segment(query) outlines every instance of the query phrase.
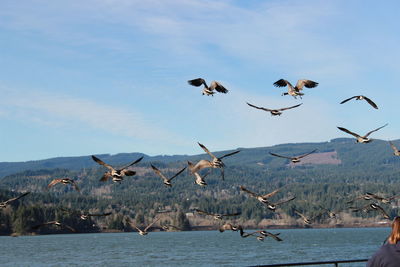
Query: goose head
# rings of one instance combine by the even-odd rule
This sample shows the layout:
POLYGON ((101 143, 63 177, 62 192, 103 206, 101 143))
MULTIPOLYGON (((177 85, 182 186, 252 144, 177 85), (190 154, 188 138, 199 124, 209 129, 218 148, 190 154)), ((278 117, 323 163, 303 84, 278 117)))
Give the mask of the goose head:
POLYGON ((86 220, 90 217, 86 214, 81 214, 80 217, 81 220, 86 220))

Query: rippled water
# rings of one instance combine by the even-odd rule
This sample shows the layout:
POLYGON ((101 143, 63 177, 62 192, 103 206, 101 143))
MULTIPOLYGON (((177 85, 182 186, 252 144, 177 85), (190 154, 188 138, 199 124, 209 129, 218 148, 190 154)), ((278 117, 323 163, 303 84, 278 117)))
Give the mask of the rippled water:
MULTIPOLYGON (((135 233, 79 234, 36 236, 0 237, 0 266, 191 266, 242 266, 281 263, 324 260, 336 260, 369 258, 380 246, 390 232, 390 228, 343 228, 341 229, 300 229, 270 230, 274 233, 281 232, 280 236, 284 241, 280 242, 270 239, 261 242, 253 238, 242 238, 235 232, 202 231, 198 232, 153 232, 144 237, 135 233)), ((365 266, 365 263, 357 263, 352 265, 348 264, 342 266, 365 266)))

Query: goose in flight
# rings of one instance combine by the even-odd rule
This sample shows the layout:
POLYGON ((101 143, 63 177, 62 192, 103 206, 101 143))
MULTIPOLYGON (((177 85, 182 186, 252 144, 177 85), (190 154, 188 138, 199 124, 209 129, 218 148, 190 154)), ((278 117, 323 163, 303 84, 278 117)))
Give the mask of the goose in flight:
POLYGON ((100 181, 104 182, 111 178, 113 182, 118 182, 120 183, 123 179, 124 176, 132 176, 136 174, 136 173, 137 172, 126 169, 129 167, 140 162, 143 158, 143 156, 139 158, 133 162, 119 169, 117 169, 99 159, 96 156, 92 155, 92 159, 99 164, 105 166, 109 171, 105 172, 100 181))
POLYGON ((372 210, 378 211, 378 212, 382 214, 382 215, 385 219, 389 219, 390 217, 382 207, 375 203, 371 203, 371 204, 366 205, 360 208, 354 207, 350 207, 351 211, 356 212, 363 212, 367 213, 372 210))
POLYGON ((75 232, 77 231, 73 228, 65 224, 63 224, 57 221, 50 221, 48 222, 36 225, 32 227, 31 226, 31 230, 36 230, 42 227, 50 225, 54 225, 58 227, 63 229, 67 229, 71 231, 71 232, 75 232))
POLYGON ((222 180, 224 180, 224 169, 225 165, 222 161, 223 158, 231 156, 240 152, 240 150, 235 151, 224 155, 220 157, 217 157, 208 150, 203 144, 199 143, 198 143, 201 148, 208 154, 212 157, 212 161, 206 160, 201 160, 192 168, 190 168, 191 172, 194 173, 200 171, 201 169, 208 168, 220 168, 221 172, 222 180))
POLYGON ((48 185, 48 189, 59 183, 66 185, 70 184, 76 191, 80 192, 80 190, 75 181, 69 178, 63 178, 59 179, 53 179, 48 185))
POLYGON ((302 79, 298 80, 298 81, 295 87, 293 87, 291 83, 289 81, 282 79, 281 79, 272 84, 276 87, 288 87, 288 92, 286 93, 281 94, 284 95, 290 95, 294 97, 295 98, 297 98, 298 95, 301 99, 304 94, 300 92, 303 90, 303 87, 309 88, 313 88, 318 86, 318 83, 310 80, 302 79))
POLYGON ((224 225, 220 226, 219 230, 221 233, 228 230, 235 231, 239 231, 241 228, 243 232, 243 229, 241 225, 233 225, 230 223, 225 223, 224 225))
POLYGON ((262 107, 259 107, 251 104, 247 102, 247 105, 254 108, 266 111, 271 113, 272 116, 280 116, 282 113, 282 111, 295 108, 300 106, 303 103, 293 106, 284 108, 276 109, 270 109, 262 107))
POLYGON ((396 156, 400 156, 400 152, 394 144, 390 141, 389 142, 389 143, 391 147, 393 150, 393 154, 396 156))
POLYGON ((193 170, 195 167, 195 166, 192 162, 188 161, 188 165, 191 172, 195 177, 195 184, 197 184, 201 186, 206 186, 207 184, 204 179, 210 172, 209 172, 203 176, 200 175, 198 171, 194 172, 193 170))
POLYGON ((297 163, 301 161, 301 158, 303 158, 317 151, 317 149, 314 150, 308 153, 301 155, 292 157, 284 156, 270 152, 268 153, 273 156, 278 157, 289 159, 290 159, 292 163, 297 163))
POLYGON ((294 209, 294 212, 301 217, 304 223, 308 225, 312 224, 313 221, 317 218, 321 216, 326 212, 324 211, 320 212, 313 216, 314 217, 309 217, 299 212, 298 210, 294 209))
POLYGON ((347 202, 348 203, 352 203, 357 200, 359 199, 370 200, 374 199, 381 202, 385 204, 390 204, 392 200, 400 197, 400 195, 397 195, 387 198, 371 193, 367 192, 367 193, 347 202))
POLYGON ((279 233, 274 234, 264 230, 261 231, 259 231, 260 234, 265 237, 271 237, 277 241, 284 241, 279 237, 277 236, 281 234, 279 233))
POLYGON ((217 220, 222 220, 223 218, 224 217, 228 217, 237 216, 241 214, 240 212, 229 214, 220 214, 210 213, 202 210, 196 209, 195 210, 196 212, 200 214, 211 216, 215 217, 213 218, 217 220))
POLYGON ((362 136, 359 135, 346 129, 347 128, 340 127, 336 127, 340 130, 356 137, 356 143, 368 143, 372 141, 372 139, 369 139, 368 136, 374 132, 375 132, 383 128, 389 124, 386 124, 382 126, 367 133, 366 135, 362 136))
POLYGON ((151 226, 153 225, 159 220, 161 219, 159 218, 156 219, 143 230, 139 229, 137 226, 133 225, 132 226, 138 231, 139 235, 142 235, 143 236, 148 234, 147 230, 151 228, 149 227, 153 227, 151 226))
POLYGON ((378 109, 378 107, 372 100, 367 97, 362 95, 357 95, 359 96, 354 96, 344 100, 339 104, 343 104, 353 99, 360 100, 366 100, 373 108, 378 109))
POLYGON ((23 197, 24 197, 30 193, 31 192, 26 192, 22 194, 17 197, 12 198, 2 202, 0 202, 0 208, 4 208, 12 202, 13 202, 23 197))
POLYGON ((203 92, 202 90, 202 95, 207 95, 207 96, 211 95, 212 97, 215 93, 214 90, 220 93, 224 93, 224 94, 228 93, 228 90, 220 83, 216 81, 212 81, 210 85, 211 86, 208 86, 205 80, 201 78, 196 78, 198 79, 189 80, 188 83, 193 86, 200 87, 198 86, 204 85, 203 92))
POLYGON ((103 213, 95 213, 81 212, 79 210, 78 215, 76 212, 72 211, 62 208, 61 210, 64 212, 71 214, 77 214, 81 220, 86 220, 90 218, 88 217, 99 217, 108 216, 112 214, 111 212, 103 213))
POLYGON ((173 179, 183 172, 186 168, 187 167, 185 167, 178 172, 173 176, 171 178, 167 178, 160 170, 151 164, 150 164, 154 172, 162 179, 164 184, 167 186, 171 187, 172 185, 171 180, 173 179))
POLYGON ((164 224, 166 225, 161 225, 162 229, 166 231, 170 231, 174 230, 178 231, 182 231, 182 228, 180 228, 176 226, 169 224, 164 224))
POLYGON ((268 209, 272 210, 270 211, 275 211, 277 207, 283 204, 293 200, 295 199, 295 197, 291 197, 287 199, 282 200, 278 202, 274 203, 268 200, 270 198, 280 191, 280 189, 278 189, 270 193, 264 195, 260 195, 249 190, 243 186, 240 186, 240 189, 248 194, 252 197, 256 198, 261 203, 266 205, 268 209))

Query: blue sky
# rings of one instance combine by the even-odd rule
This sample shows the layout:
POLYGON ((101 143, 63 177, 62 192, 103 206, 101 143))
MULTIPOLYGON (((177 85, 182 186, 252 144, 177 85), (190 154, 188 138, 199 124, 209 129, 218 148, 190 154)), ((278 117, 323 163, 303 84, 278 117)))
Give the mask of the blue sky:
POLYGON ((337 130, 336 126, 341 126, 362 134, 389 122, 389 126, 371 136, 383 139, 397 139, 400 128, 397 106, 400 93, 397 87, 400 70, 400 41, 398 15, 400 4, 396 1, 254 1, 152 0, 151 1, 121 0, 18 1, 2 0, 0 6, 0 161, 24 161, 54 157, 126 152, 142 152, 150 155, 169 154, 195 154, 203 152, 195 142, 202 142, 213 151, 246 147, 257 147, 285 143, 328 141, 333 138, 350 136, 337 130), (306 96, 301 100, 281 96, 282 90, 271 85, 282 77, 294 83, 302 77, 321 83, 316 89, 305 89, 306 96), (187 85, 187 80, 199 77, 219 81, 231 91, 227 95, 201 96, 201 89, 187 85), (286 112, 280 117, 272 117, 268 114, 248 107, 246 102, 265 107, 275 108, 304 103, 300 108, 286 112), (344 105, 337 104, 343 99, 358 94, 367 95, 379 105, 380 110, 374 110, 364 102, 349 102, 344 105))

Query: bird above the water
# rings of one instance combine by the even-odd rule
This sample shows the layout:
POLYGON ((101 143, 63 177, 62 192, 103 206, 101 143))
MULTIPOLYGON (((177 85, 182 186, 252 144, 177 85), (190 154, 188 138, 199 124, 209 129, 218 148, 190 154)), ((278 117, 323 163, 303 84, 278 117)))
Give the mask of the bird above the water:
POLYGON ((304 154, 297 156, 290 157, 286 156, 283 156, 275 153, 269 152, 270 155, 277 157, 283 158, 290 159, 292 163, 297 163, 301 161, 301 159, 317 151, 317 149, 316 149, 312 151, 305 154, 304 154))
POLYGON ((243 232, 243 229, 241 225, 234 225, 230 223, 225 223, 224 225, 220 226, 219 230, 221 233, 228 230, 235 231, 239 231, 241 228, 243 232))
POLYGON ((75 232, 77 231, 73 228, 65 224, 61 223, 57 221, 50 221, 48 222, 36 225, 32 227, 31 226, 31 230, 36 230, 40 228, 45 226, 54 225, 58 227, 63 229, 67 229, 71 231, 71 232, 75 232))
POLYGON ((189 80, 188 83, 193 86, 200 87, 198 86, 204 85, 204 87, 202 91, 202 95, 207 95, 207 96, 211 95, 212 96, 215 94, 214 90, 220 93, 224 93, 224 94, 228 93, 228 90, 220 83, 216 81, 212 81, 210 85, 211 86, 208 86, 205 80, 201 78, 196 78, 198 79, 189 80))
POLYGON ((117 169, 99 159, 96 156, 92 155, 92 159, 99 164, 105 166, 109 171, 105 172, 100 181, 104 182, 110 179, 111 177, 113 182, 118 182, 120 183, 123 179, 124 176, 132 176, 136 174, 136 172, 131 170, 128 170, 127 168, 140 162, 143 158, 143 156, 139 158, 133 162, 121 168, 117 169))
POLYGON ((251 104, 247 102, 247 105, 254 108, 266 111, 271 113, 272 116, 280 116, 282 113, 282 111, 295 108, 300 106, 303 103, 289 107, 277 109, 270 109, 262 107, 259 107, 251 104))
POLYGON ((281 234, 279 233, 274 234, 264 230, 261 231, 258 231, 262 236, 267 237, 271 237, 277 241, 284 241, 279 237, 277 236, 281 234))
POLYGON ((182 228, 180 228, 171 224, 163 224, 165 225, 161 225, 162 229, 166 231, 170 231, 174 230, 178 231, 182 231, 182 228))
POLYGON ((52 187, 57 184, 62 183, 60 184, 66 185, 70 184, 76 191, 80 192, 80 190, 76 183, 73 179, 67 178, 62 178, 58 179, 53 179, 48 185, 48 189, 52 187))
POLYGON ((390 145, 393 150, 393 154, 396 156, 400 156, 400 152, 394 144, 390 141, 388 141, 390 145))
POLYGON ((309 217, 298 211, 299 210, 294 209, 294 212, 301 217, 304 223, 308 225, 312 224, 315 219, 321 216, 326 212, 324 211, 322 211, 318 213, 312 217, 309 217))
POLYGON ((164 184, 167 186, 171 187, 172 185, 171 181, 180 174, 187 168, 185 167, 179 171, 174 175, 170 178, 168 178, 157 168, 151 164, 150 164, 154 172, 162 179, 164 184))
POLYGON ((356 137, 356 143, 368 143, 372 141, 373 140, 367 137, 374 132, 375 132, 383 128, 389 124, 386 124, 382 126, 367 133, 366 135, 362 136, 361 136, 356 133, 352 132, 345 128, 341 127, 336 127, 340 130, 356 137))
POLYGON ((361 199, 368 200, 372 200, 374 199, 381 202, 385 204, 390 204, 392 200, 400 197, 400 195, 397 195, 387 198, 371 193, 368 192, 354 199, 347 202, 348 203, 352 203, 357 200, 361 199))
POLYGON ((70 214, 74 214, 78 215, 78 217, 82 220, 86 220, 90 218, 88 217, 103 217, 108 216, 112 214, 111 212, 101 213, 92 213, 77 211, 72 211, 62 208, 61 209, 62 211, 70 214))
POLYGON ((222 180, 224 180, 224 169, 225 165, 222 161, 223 158, 231 156, 240 152, 240 150, 235 151, 230 153, 228 153, 220 157, 217 157, 208 150, 203 144, 199 143, 198 143, 201 148, 208 154, 212 157, 212 161, 206 160, 201 160, 195 165, 191 168, 190 169, 192 173, 198 172, 199 171, 205 168, 217 168, 221 169, 221 172, 222 180))
POLYGON ((390 217, 382 207, 375 203, 371 203, 371 204, 366 205, 360 208, 354 207, 350 207, 351 211, 356 212, 363 212, 367 213, 371 211, 372 210, 378 211, 385 219, 390 219, 390 217))
POLYGON ((188 165, 191 172, 195 177, 195 184, 197 184, 201 186, 206 186, 207 184, 204 179, 210 172, 209 172, 203 176, 200 175, 199 172, 196 171, 196 172, 192 170, 196 167, 195 166, 192 162, 188 161, 188 165))
POLYGON ((359 96, 354 96, 344 100, 339 104, 343 104, 353 99, 360 100, 366 100, 373 108, 378 109, 378 107, 372 100, 367 97, 362 95, 357 95, 359 96))
POLYGON ((240 212, 229 214, 222 214, 210 213, 199 209, 195 209, 196 212, 200 214, 211 216, 215 217, 213 218, 217 220, 222 220, 224 216, 225 217, 228 217, 237 216, 241 214, 240 212))
POLYGON ((142 235, 143 236, 148 234, 148 229, 150 229, 156 222, 160 220, 160 218, 158 218, 156 219, 143 230, 142 230, 136 226, 135 225, 131 225, 138 231, 139 235, 142 235))
POLYGON ((258 201, 267 206, 267 208, 271 210, 271 211, 275 211, 277 207, 283 204, 293 200, 295 199, 295 197, 291 197, 287 199, 282 200, 278 202, 274 203, 268 200, 270 198, 280 191, 280 189, 278 189, 270 193, 264 195, 260 195, 249 190, 243 186, 240 186, 240 190, 244 191, 252 197, 256 198, 258 201))
POLYGON ((302 79, 298 80, 298 81, 295 87, 293 87, 291 83, 286 80, 282 79, 281 79, 272 84, 276 87, 288 87, 288 92, 286 93, 281 94, 284 95, 290 95, 294 97, 295 98, 297 98, 298 95, 301 99, 304 94, 304 93, 300 92, 303 90, 303 87, 309 88, 313 88, 318 86, 318 83, 310 80, 302 79))
POLYGON ((0 208, 4 208, 11 203, 23 197, 24 197, 30 193, 31 192, 26 192, 22 194, 17 197, 12 198, 2 202, 0 202, 0 208))

